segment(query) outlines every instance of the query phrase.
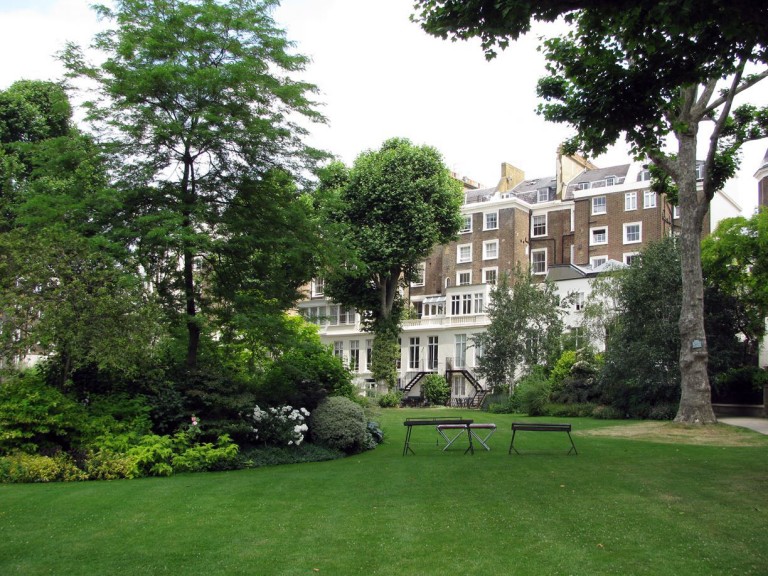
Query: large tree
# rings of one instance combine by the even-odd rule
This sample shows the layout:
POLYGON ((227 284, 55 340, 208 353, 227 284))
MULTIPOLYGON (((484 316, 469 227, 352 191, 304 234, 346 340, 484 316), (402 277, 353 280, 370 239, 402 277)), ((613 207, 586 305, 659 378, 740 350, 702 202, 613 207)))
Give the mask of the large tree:
POLYGON ((529 272, 523 272, 519 266, 511 280, 506 274, 502 275, 498 284, 492 291, 487 311, 491 323, 486 331, 474 337, 475 345, 483 351, 479 359, 478 374, 487 380, 493 387, 512 392, 515 382, 520 376, 529 373, 536 366, 549 364, 560 353, 560 341, 563 329, 562 315, 557 294, 552 283, 534 283, 529 272))
POLYGON ((70 45, 61 55, 72 76, 94 80, 98 97, 86 103, 90 118, 115 160, 114 179, 122 194, 122 219, 115 222, 113 228, 141 259, 142 269, 165 300, 167 313, 177 316, 187 329, 186 367, 195 368, 208 305, 215 294, 232 296, 242 303, 242 290, 229 284, 217 292, 210 285, 220 279, 243 279, 243 289, 263 289, 261 296, 246 299, 251 302, 274 303, 274 310, 285 306, 284 293, 295 294, 295 288, 307 275, 306 267, 269 267, 269 273, 283 277, 284 282, 268 281, 254 286, 254 274, 263 272, 253 263, 260 255, 273 262, 273 252, 286 247, 279 240, 268 246, 267 240, 291 236, 291 226, 282 218, 272 219, 273 227, 246 235, 236 213, 252 215, 255 206, 273 203, 272 194, 285 198, 285 181, 274 176, 276 169, 296 176, 322 155, 304 145, 305 121, 323 121, 310 98, 316 87, 289 78, 303 69, 308 59, 292 53, 292 45, 270 17, 275 0, 188 0, 118 0, 113 9, 97 5, 98 14, 115 22, 115 27, 96 36, 94 45, 107 59, 98 66, 89 65, 78 47, 70 45), (236 236, 236 244, 254 249, 235 251, 227 241, 229 234, 236 236), (223 267, 219 277, 214 273, 218 264, 223 267))
POLYGON ((548 120, 573 124, 577 133, 566 148, 598 155, 624 135, 638 157, 649 158, 657 169, 657 190, 670 193, 681 209, 683 301, 679 324, 682 395, 676 421, 695 423, 714 422, 707 371, 707 346, 703 317, 703 289, 699 242, 711 199, 737 169, 737 151, 744 141, 768 135, 768 113, 748 105, 733 111, 734 97, 768 75, 768 33, 763 25, 768 7, 742 2, 680 0, 664 2, 551 1, 534 4, 520 1, 459 3, 451 0, 420 0, 422 10, 418 19, 427 31, 444 37, 450 34, 455 38, 481 37, 486 54, 493 57, 495 46, 505 47, 510 40, 529 30, 531 19, 551 20, 563 14, 572 27, 566 35, 545 41, 548 75, 539 82, 539 94, 547 101, 540 109, 548 120), (699 126, 704 122, 712 123, 701 186, 697 185, 696 171, 699 126), (668 153, 667 143, 672 135, 678 148, 668 153), (758 65, 756 74, 745 73, 750 65, 758 65))
POLYGON ((743 338, 754 353, 765 334, 765 319, 768 315, 768 211, 762 210, 750 218, 738 217, 726 219, 720 222, 718 226, 702 243, 702 264, 706 284, 739 303, 733 318, 743 338))
POLYGON ((461 183, 452 178, 438 151, 432 147, 415 145, 406 139, 394 138, 385 142, 379 150, 369 150, 359 155, 350 171, 337 163, 325 172, 322 185, 326 193, 330 228, 339 240, 341 261, 331 262, 326 275, 325 292, 337 302, 360 310, 374 334, 373 363, 374 377, 392 387, 395 383, 395 350, 399 354, 397 339, 400 330, 403 287, 417 278, 419 264, 425 260, 435 246, 453 240, 461 226, 460 209, 463 199, 461 183))
POLYGON ((0 196, 4 215, 0 237, 0 365, 12 366, 32 353, 49 355, 61 383, 79 369, 90 366, 122 375, 140 370, 159 328, 150 297, 125 264, 128 255, 101 236, 111 204, 104 159, 92 139, 75 128, 72 122, 72 111, 64 89, 53 82, 20 81, 0 93, 0 196))

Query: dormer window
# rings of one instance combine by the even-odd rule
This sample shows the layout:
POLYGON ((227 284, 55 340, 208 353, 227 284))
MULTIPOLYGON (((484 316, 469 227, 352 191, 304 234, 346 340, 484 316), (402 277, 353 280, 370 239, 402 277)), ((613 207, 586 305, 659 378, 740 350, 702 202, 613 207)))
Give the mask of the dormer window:
POLYGON ((537 201, 538 203, 547 202, 549 201, 549 188, 543 188, 537 190, 537 201))
POLYGON ((581 182, 576 185, 576 190, 585 190, 590 188, 590 183, 588 182, 581 182))
POLYGON ((606 186, 612 186, 616 184, 618 179, 614 176, 607 176, 605 180, 606 182, 606 186))

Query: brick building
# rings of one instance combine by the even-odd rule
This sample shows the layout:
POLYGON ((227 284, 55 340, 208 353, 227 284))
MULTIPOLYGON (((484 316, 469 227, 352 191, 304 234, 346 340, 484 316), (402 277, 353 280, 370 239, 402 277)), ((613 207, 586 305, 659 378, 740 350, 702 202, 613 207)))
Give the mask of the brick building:
MULTIPOLYGON (((575 291, 581 296, 568 305, 575 309, 565 311, 567 327, 577 331, 579 308, 588 289, 588 279, 614 261, 627 264, 649 243, 675 232, 678 211, 651 190, 648 168, 637 163, 601 168, 580 157, 557 153, 554 176, 528 179, 522 170, 503 162, 499 181, 495 187, 484 187, 465 178, 464 222, 456 241, 435 248, 431 255, 421 264, 422 276, 403 293, 411 312, 410 319, 404 321, 401 335, 400 386, 408 395, 419 395, 419 380, 429 371, 445 374, 451 384, 454 404, 476 403, 485 390, 485 383, 473 373, 482 352, 474 346, 473 336, 483 331, 489 322, 485 309, 498 277, 519 267, 530 268, 534 277, 559 282, 562 296, 575 291)), ((322 286, 314 282, 308 299, 299 305, 299 311, 320 326, 320 335, 358 376, 358 383, 369 392, 377 390, 370 377, 371 335, 359 330, 359 316, 328 301, 322 294, 322 286)), ((718 194, 710 213, 721 217, 737 215, 742 209, 725 194, 718 194)), ((768 194, 768 156, 761 169, 765 171, 761 190, 768 194)))

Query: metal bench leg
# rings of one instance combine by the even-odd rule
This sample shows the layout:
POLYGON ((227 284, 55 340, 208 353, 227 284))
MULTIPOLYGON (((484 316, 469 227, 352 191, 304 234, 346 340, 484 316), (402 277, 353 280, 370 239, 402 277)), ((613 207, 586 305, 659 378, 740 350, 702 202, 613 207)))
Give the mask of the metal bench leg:
POLYGON ((509 450, 507 454, 511 454, 513 450, 514 450, 516 454, 519 454, 519 451, 515 448, 514 447, 514 442, 516 431, 517 430, 513 430, 513 432, 509 450))
POLYGON ((571 436, 570 432, 567 432, 570 440, 571 442, 572 448, 569 450, 568 455, 572 454, 570 453, 572 452, 577 455, 578 455, 576 448, 571 436))

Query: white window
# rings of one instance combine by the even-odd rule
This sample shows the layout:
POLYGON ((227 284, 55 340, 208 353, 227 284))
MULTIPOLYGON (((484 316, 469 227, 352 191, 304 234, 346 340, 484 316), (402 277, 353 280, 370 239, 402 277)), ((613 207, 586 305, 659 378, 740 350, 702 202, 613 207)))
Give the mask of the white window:
POLYGON ((656 193, 652 190, 644 190, 644 197, 643 204, 644 208, 655 208, 657 204, 656 203, 656 193))
POLYGON ((461 311, 461 300, 459 295, 451 295, 451 314, 455 316, 460 315, 461 311))
POLYGON ((426 263, 422 262, 416 266, 415 275, 411 283, 411 286, 424 286, 425 281, 425 277, 426 263))
POLYGON ((320 297, 324 295, 324 279, 319 278, 317 279, 313 279, 311 285, 311 297, 320 297))
POLYGON ((484 214, 484 230, 489 230, 498 229, 498 212, 490 212, 484 214))
POLYGON ((697 163, 696 168, 696 180, 701 182, 704 178, 704 163, 697 163))
POLYGON ((467 315, 472 314, 472 294, 462 294, 462 314, 467 315))
POLYGON ((549 201, 549 188, 543 188, 537 190, 537 201, 538 203, 547 202, 549 201))
POLYGON ((576 189, 578 190, 582 190, 589 189, 590 187, 590 183, 588 182, 581 182, 576 185, 576 189))
POLYGON ((472 282, 472 271, 458 271, 457 274, 457 280, 456 285, 461 286, 470 285, 472 282))
POLYGON ((542 215, 537 215, 533 216, 532 221, 532 236, 535 237, 547 236, 547 218, 546 214, 542 215))
POLYGON ((583 310, 584 306, 584 300, 585 300, 583 292, 574 292, 573 295, 573 301, 575 310, 579 311, 583 310))
POLYGON ((605 214, 607 210, 606 205, 606 196, 600 196, 592 198, 592 214, 594 215, 601 214, 605 214))
POLYGON ((635 223, 626 223, 623 225, 624 235, 624 244, 638 243, 642 241, 642 223, 639 222, 635 223))
POLYGON ((474 314, 480 314, 484 313, 484 296, 482 292, 474 293, 474 314))
POLYGON ((343 349, 344 351, 343 341, 334 341, 333 346, 333 352, 334 356, 338 358, 343 360, 343 349))
POLYGON ((420 368, 420 337, 413 337, 409 339, 409 369, 416 369, 420 368))
POLYGON ((637 252, 633 252, 629 253, 624 253, 623 255, 623 259, 625 264, 630 265, 637 259, 639 258, 639 253, 637 252))
POLYGON ((650 181, 651 177, 649 169, 644 169, 638 173, 637 180, 638 182, 643 181, 650 181))
POLYGON ((360 363, 360 357, 359 340, 350 340, 350 347, 349 370, 355 372, 359 371, 360 363))
POLYGON ((483 276, 483 283, 488 284, 494 285, 497 283, 498 273, 498 268, 494 267, 495 268, 483 268, 482 272, 483 276))
POLYGON ((472 244, 463 244, 457 246, 457 263, 466 263, 472 261, 472 244))
POLYGON ((615 185, 617 181, 617 177, 615 176, 607 176, 605 180, 606 184, 606 186, 611 186, 615 185))
POLYGON ((608 234, 607 227, 601 227, 597 228, 590 228, 590 245, 603 245, 608 243, 608 234))
POLYGON ((466 356, 467 338, 466 334, 456 334, 455 337, 455 347, 454 368, 464 368, 466 364, 466 356))
POLYGON ((607 256, 596 256, 590 258, 590 264, 592 268, 596 268, 603 265, 607 263, 608 259, 607 256))
POLYGON ((372 355, 373 339, 366 339, 366 370, 370 372, 372 365, 372 355))
POLYGON ((438 365, 438 351, 439 349, 438 336, 428 336, 428 348, 427 369, 432 370, 437 369, 438 365))
POLYGON ((489 260, 498 258, 498 240, 492 240, 488 241, 483 241, 483 260, 489 260))
MULTIPOLYGON (((328 323, 328 319, 326 316, 326 306, 313 306, 302 309, 302 314, 308 322, 318 325, 323 325, 328 323)), ((334 307, 330 307, 332 311, 334 307)))
POLYGON ((531 250, 531 264, 532 274, 538 275, 546 273, 547 269, 547 249, 540 249, 536 250, 531 250))
POLYGON ((466 233, 470 233, 472 230, 472 215, 463 215, 463 221, 462 226, 459 232, 463 234, 466 233))
POLYGON ((466 383, 463 375, 459 374, 454 374, 452 380, 452 391, 454 397, 466 397, 466 383))
POLYGON ((625 211, 637 210, 637 193, 633 191, 634 192, 627 192, 625 195, 625 211))
POLYGON ((673 206, 673 219, 679 219, 680 217, 680 215, 679 206, 673 206))
POLYGON ((339 306, 338 312, 339 316, 339 324, 355 325, 355 312, 354 308, 346 308, 339 306))

